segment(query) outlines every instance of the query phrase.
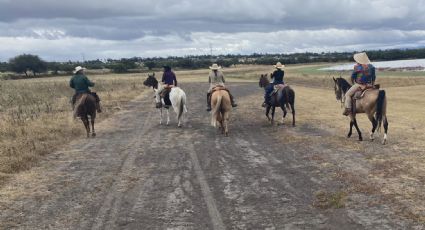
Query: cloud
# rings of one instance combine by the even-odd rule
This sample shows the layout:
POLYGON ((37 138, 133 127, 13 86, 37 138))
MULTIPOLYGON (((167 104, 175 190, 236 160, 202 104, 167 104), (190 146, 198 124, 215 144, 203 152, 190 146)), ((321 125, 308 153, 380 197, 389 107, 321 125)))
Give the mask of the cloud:
POLYGON ((0 58, 6 60, 10 57, 3 54, 35 53, 47 60, 82 60, 83 55, 86 59, 95 59, 118 58, 138 56, 146 57, 163 56, 202 55, 209 54, 212 47, 213 54, 228 54, 275 53, 314 52, 346 51, 368 49, 400 47, 414 47, 420 45, 425 46, 425 30, 410 31, 392 30, 383 30, 375 31, 381 36, 377 37, 369 36, 372 31, 364 30, 342 30, 333 28, 324 30, 289 30, 270 32, 247 32, 229 33, 195 32, 182 36, 176 33, 165 35, 147 35, 141 38, 132 40, 100 40, 92 38, 62 37, 55 39, 49 39, 57 32, 48 32, 42 31, 40 38, 20 37, 0 37, 0 58))
POLYGON ((411 47, 423 45, 425 17, 425 1, 417 0, 396 1, 392 0, 328 0, 324 1, 310 0, 299 1, 295 0, 241 0, 237 1, 189 0, 176 1, 168 0, 145 0, 141 1, 127 0, 114 1, 110 0, 70 1, 42 0, 33 1, 21 0, 0 0, 0 23, 1 59, 9 58, 22 52, 39 54, 47 59, 79 59, 84 52, 87 58, 138 56, 158 56, 200 54, 209 53, 209 43, 213 46, 215 53, 227 53, 321 51, 364 49, 375 49, 391 47, 411 47))

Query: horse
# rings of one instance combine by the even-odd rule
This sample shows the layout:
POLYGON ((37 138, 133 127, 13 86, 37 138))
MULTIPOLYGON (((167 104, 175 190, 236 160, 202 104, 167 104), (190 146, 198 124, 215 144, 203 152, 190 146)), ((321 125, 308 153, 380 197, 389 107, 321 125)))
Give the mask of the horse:
MULTIPOLYGON (((388 120, 387 121, 386 110, 387 102, 385 90, 381 90, 377 88, 368 89, 363 93, 364 95, 359 99, 355 99, 355 113, 350 113, 350 127, 348 135, 347 133, 347 138, 351 137, 352 133, 352 128, 354 124, 357 131, 359 137, 359 141, 363 141, 362 135, 357 123, 356 116, 357 113, 365 113, 368 117, 372 124, 372 129, 370 135, 370 140, 373 141, 374 139, 374 135, 376 130, 380 130, 382 123, 384 128, 384 136, 382 142, 383 145, 387 142, 388 120)), ((335 79, 333 76, 334 84, 334 89, 337 100, 343 105, 345 98, 345 93, 349 90, 352 85, 348 83, 348 81, 341 77, 335 79)))
MULTIPOLYGON (((281 108, 283 112, 282 123, 287 114, 287 108, 291 110, 292 112, 292 126, 295 126, 295 94, 294 90, 290 87, 288 86, 283 87, 285 88, 280 88, 274 95, 271 99, 271 105, 267 104, 266 109, 266 116, 271 123, 272 125, 274 122, 274 116, 276 106, 281 108), (272 110, 271 119, 269 116, 270 108, 272 110)), ((268 79, 267 74, 261 74, 259 81, 259 87, 264 88, 266 88, 270 83, 268 79)))
POLYGON ((230 112, 232 109, 229 92, 224 89, 224 87, 218 86, 213 89, 211 96, 212 113, 211 111, 211 124, 213 127, 217 127, 217 123, 219 123, 219 129, 220 127, 222 133, 226 136, 228 136, 228 127, 230 112))
POLYGON ((77 96, 73 114, 74 114, 74 118, 79 117, 82 121, 86 129, 87 135, 87 137, 90 137, 90 127, 89 120, 88 116, 90 116, 91 125, 92 129, 92 137, 96 137, 96 133, 94 127, 95 120, 96 116, 96 100, 94 96, 89 93, 84 93, 77 96))
MULTIPOLYGON (((172 87, 169 96, 170 101, 172 106, 174 110, 177 115, 178 127, 182 126, 183 113, 187 113, 187 106, 186 108, 187 101, 185 92, 181 88, 177 87, 172 87)), ((156 108, 159 109, 160 115, 160 125, 162 124, 163 108, 167 109, 166 110, 167 116, 167 120, 166 125, 169 125, 170 120, 169 113, 169 107, 165 103, 165 102, 161 100, 161 93, 164 89, 163 85, 159 83, 155 77, 155 73, 151 74, 148 74, 148 78, 143 82, 144 85, 153 88, 155 95, 156 108)))

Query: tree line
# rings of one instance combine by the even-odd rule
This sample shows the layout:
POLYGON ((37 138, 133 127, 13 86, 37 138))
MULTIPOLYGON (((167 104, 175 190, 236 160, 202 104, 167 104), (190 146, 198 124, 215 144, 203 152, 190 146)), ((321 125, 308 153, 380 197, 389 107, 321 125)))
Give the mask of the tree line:
MULTIPOLYGON (((63 74, 71 74, 76 65, 80 65, 90 69, 108 69, 115 73, 125 73, 135 71, 159 69, 166 65, 176 68, 185 69, 193 69, 208 68, 213 62, 225 67, 238 64, 253 64, 272 65, 279 61, 285 64, 314 63, 319 62, 329 62, 354 61, 352 59, 354 52, 341 52, 315 53, 307 52, 305 53, 283 54, 270 54, 256 53, 248 55, 236 55, 232 54, 224 55, 205 55, 178 57, 163 57, 145 58, 137 57, 117 59, 96 60, 92 60, 81 62, 75 62, 71 61, 65 62, 46 62, 36 55, 28 54, 22 54, 10 59, 8 62, 0 62, 0 72, 14 72, 19 74, 23 74, 27 77, 36 76, 42 74, 58 75, 63 74)), ((425 48, 418 48, 416 49, 402 49, 374 50, 366 51, 370 59, 374 61, 382 61, 406 59, 414 59, 425 58, 425 48)))

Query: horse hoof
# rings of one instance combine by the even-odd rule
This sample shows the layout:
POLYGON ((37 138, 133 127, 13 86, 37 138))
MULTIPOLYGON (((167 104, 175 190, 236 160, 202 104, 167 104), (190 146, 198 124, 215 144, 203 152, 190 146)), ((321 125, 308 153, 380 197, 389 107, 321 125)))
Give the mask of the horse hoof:
POLYGON ((382 145, 385 145, 386 144, 386 140, 385 138, 382 142, 382 145))
POLYGON ((347 138, 349 138, 353 135, 350 133, 348 135, 347 133, 347 138))
POLYGON ((358 141, 363 141, 363 139, 361 138, 359 138, 358 141))
POLYGON ((96 137, 96 133, 92 133, 92 137, 96 137))

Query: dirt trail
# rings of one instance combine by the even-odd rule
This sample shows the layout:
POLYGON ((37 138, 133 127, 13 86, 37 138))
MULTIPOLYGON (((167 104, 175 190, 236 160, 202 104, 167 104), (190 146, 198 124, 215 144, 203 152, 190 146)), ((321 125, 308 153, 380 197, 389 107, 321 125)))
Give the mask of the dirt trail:
MULTIPOLYGON (((0 190, 0 229, 393 229, 422 228, 407 220, 396 216, 390 207, 384 204, 370 205, 371 200, 380 199, 360 192, 350 193, 344 208, 320 208, 316 205, 318 191, 338 191, 347 185, 334 177, 341 165, 323 168, 318 157, 332 160, 332 155, 343 150, 319 142, 307 142, 301 145, 297 142, 281 143, 271 136, 307 136, 311 139, 332 135, 324 131, 304 127, 270 126, 266 123, 260 108, 248 98, 253 94, 261 95, 261 91, 253 84, 233 84, 231 88, 240 105, 231 115, 230 137, 226 138, 218 134, 209 124, 209 115, 204 109, 205 85, 188 83, 183 86, 189 98, 187 121, 182 129, 177 127, 173 112, 171 126, 160 126, 151 96, 140 97, 127 105, 124 111, 99 125, 97 138, 77 140, 63 150, 50 155, 38 167, 17 176, 0 190)), ((347 159, 346 164, 367 165, 354 155, 353 159, 347 159)), ((356 153, 347 151, 347 156, 356 153)))

